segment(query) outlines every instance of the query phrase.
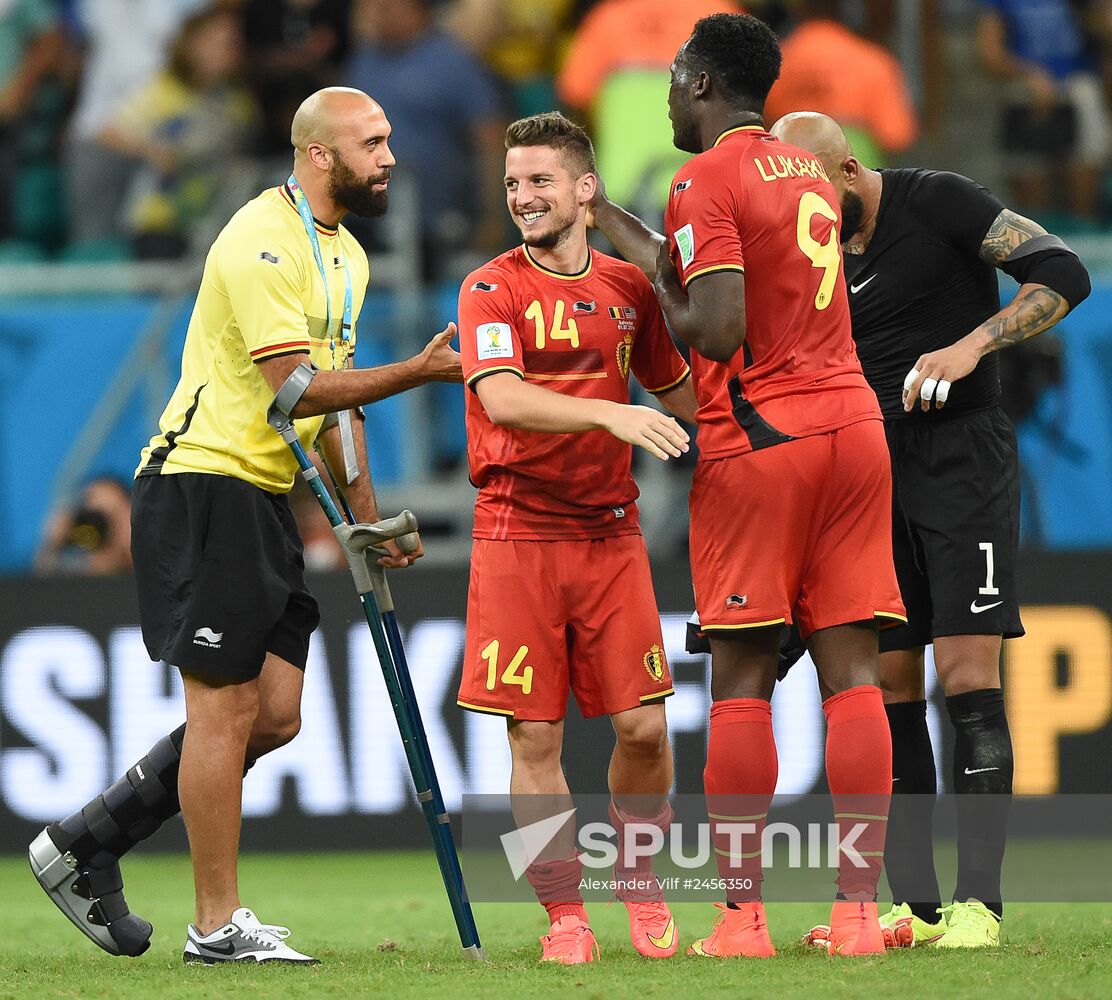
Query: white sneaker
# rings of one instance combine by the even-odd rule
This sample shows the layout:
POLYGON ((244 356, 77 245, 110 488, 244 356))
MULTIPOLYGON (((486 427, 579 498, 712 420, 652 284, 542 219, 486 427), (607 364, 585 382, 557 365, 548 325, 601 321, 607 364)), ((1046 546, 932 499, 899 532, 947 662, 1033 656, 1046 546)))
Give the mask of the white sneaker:
POLYGON ((287 927, 262 924, 250 909, 241 906, 232 915, 229 923, 206 936, 202 935, 194 925, 190 924, 187 929, 187 938, 182 959, 187 964, 213 965, 218 963, 253 960, 257 962, 274 962, 305 965, 319 964, 319 960, 295 951, 283 942, 291 934, 287 927))

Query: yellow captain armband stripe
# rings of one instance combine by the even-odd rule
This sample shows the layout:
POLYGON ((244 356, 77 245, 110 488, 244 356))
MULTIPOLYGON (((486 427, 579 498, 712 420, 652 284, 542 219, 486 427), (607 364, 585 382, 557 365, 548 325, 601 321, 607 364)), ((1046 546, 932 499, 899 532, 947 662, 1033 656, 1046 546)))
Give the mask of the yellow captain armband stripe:
POLYGON ((744 274, 744 266, 737 264, 720 264, 699 269, 689 274, 684 276, 685 285, 689 283, 696 278, 712 272, 725 271, 736 271, 744 274))
POLYGON ((506 365, 484 368, 475 372, 467 379, 466 384, 470 387, 485 376, 500 372, 510 372, 525 380, 525 374, 523 370, 515 366, 506 365))
POLYGON ((669 391, 679 386, 685 382, 690 375, 690 369, 686 364, 683 373, 677 378, 671 382, 659 388, 646 388, 646 391, 654 395, 658 395, 669 391))

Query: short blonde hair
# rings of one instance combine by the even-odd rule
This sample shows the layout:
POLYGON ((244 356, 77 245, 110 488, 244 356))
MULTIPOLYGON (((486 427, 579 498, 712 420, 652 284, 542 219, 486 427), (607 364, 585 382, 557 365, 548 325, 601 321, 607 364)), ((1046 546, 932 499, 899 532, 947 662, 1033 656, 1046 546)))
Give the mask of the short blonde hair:
POLYGON ((597 173, 594 147, 586 131, 559 112, 548 112, 523 118, 514 122, 506 129, 505 146, 507 150, 518 147, 541 146, 553 148, 563 155, 570 172, 577 177, 587 173, 597 173))

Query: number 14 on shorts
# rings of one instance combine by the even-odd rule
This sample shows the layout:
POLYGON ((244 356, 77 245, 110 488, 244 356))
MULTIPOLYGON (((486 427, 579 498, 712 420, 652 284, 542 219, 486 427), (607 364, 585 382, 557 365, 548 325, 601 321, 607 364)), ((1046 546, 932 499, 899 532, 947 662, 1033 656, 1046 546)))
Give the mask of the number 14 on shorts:
POLYGON ((487 663, 487 674, 486 689, 493 692, 499 680, 504 685, 515 685, 521 687, 523 695, 529 695, 532 689, 533 669, 531 665, 523 665, 529 651, 527 646, 521 645, 511 658, 499 678, 499 662, 500 644, 498 640, 493 640, 479 653, 487 663))

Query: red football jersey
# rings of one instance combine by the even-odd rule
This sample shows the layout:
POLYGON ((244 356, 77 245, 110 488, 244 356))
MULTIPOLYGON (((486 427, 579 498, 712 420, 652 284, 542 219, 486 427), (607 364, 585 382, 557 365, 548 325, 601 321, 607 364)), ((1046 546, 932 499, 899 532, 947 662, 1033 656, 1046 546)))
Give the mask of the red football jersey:
POLYGON ((840 207, 836 194, 816 156, 773 138, 760 126, 746 126, 726 131, 712 148, 694 157, 675 174, 665 221, 674 263, 685 286, 707 272, 729 269, 745 273, 746 343, 727 365, 691 353, 698 407, 698 445, 702 458, 717 458, 763 448, 783 440, 828 432, 865 419, 881 419, 876 397, 864 379, 854 346, 839 243, 840 207))
POLYGON ((471 273, 461 287, 458 312, 463 371, 467 383, 466 420, 471 481, 478 487, 474 537, 492 539, 550 539, 595 538, 640 532, 635 501, 639 494, 631 473, 631 447, 603 430, 574 434, 547 434, 500 427, 491 422, 474 390, 479 379, 496 372, 511 372, 535 385, 567 395, 628 403, 630 370, 646 390, 658 394, 680 385, 689 369, 672 342, 650 284, 636 267, 592 250, 583 272, 566 276, 538 265, 524 247, 517 247, 471 273))

